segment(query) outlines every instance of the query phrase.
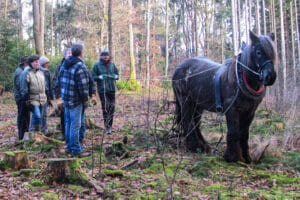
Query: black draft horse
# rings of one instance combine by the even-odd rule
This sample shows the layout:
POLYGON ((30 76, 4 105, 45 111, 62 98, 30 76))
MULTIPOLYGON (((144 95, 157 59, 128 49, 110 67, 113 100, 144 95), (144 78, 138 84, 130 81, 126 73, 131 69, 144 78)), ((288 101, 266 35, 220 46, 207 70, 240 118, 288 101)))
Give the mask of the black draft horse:
POLYGON ((177 66, 173 75, 172 80, 176 103, 176 107, 175 114, 177 123, 185 136, 187 149, 193 152, 200 150, 207 153, 210 152, 210 147, 202 135, 199 127, 202 113, 205 110, 222 113, 226 116, 227 126, 227 145, 224 157, 227 162, 235 162, 240 161, 250 163, 251 159, 249 153, 248 138, 249 140, 249 127, 254 117, 256 109, 261 102, 265 94, 266 86, 272 85, 275 81, 277 76, 274 67, 277 61, 277 53, 273 42, 274 38, 274 34, 258 36, 250 31, 251 44, 244 47, 239 55, 233 58, 229 59, 223 64, 216 63, 207 58, 195 58, 187 59, 177 66))

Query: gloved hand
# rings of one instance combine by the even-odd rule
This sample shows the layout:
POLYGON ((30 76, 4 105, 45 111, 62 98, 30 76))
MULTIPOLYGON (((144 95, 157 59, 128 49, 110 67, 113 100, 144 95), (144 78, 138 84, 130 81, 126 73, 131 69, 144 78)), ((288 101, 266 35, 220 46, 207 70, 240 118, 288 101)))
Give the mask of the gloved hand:
POLYGON ((106 75, 104 74, 102 74, 97 77, 101 80, 105 80, 106 79, 106 75))
POLYGON ((116 74, 114 74, 111 76, 115 79, 118 79, 120 77, 116 74))

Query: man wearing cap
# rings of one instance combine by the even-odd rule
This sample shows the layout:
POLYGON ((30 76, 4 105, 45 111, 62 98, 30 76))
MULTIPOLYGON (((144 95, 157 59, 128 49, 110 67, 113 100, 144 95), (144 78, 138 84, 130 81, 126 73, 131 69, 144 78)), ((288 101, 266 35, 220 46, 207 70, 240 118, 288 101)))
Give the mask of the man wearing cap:
POLYGON ((93 69, 93 73, 92 71, 94 81, 98 82, 97 83, 98 91, 101 102, 102 109, 104 121, 104 124, 106 131, 107 134, 111 134, 111 130, 113 122, 113 119, 115 107, 116 80, 120 77, 119 76, 118 69, 117 68, 110 58, 109 52, 103 50, 100 54, 100 60, 95 63, 93 69))
POLYGON ((87 105, 89 96, 89 74, 87 69, 82 59, 83 55, 83 45, 77 43, 73 44, 71 49, 72 53, 72 56, 65 60, 62 66, 57 80, 60 83, 56 83, 61 87, 61 95, 63 102, 64 106, 65 118, 65 130, 66 152, 71 154, 77 157, 88 156, 89 154, 84 153, 81 145, 79 141, 79 133, 81 125, 82 115, 84 109, 87 105))
POLYGON ((43 106, 42 111, 42 115, 41 130, 44 135, 49 136, 48 129, 47 120, 48 106, 52 107, 52 103, 51 100, 53 100, 53 94, 52 87, 51 76, 50 72, 48 68, 49 66, 49 62, 50 62, 48 58, 44 56, 43 56, 39 58, 40 70, 44 73, 46 86, 46 91, 47 101, 45 105, 43 106))
POLYGON ((47 101, 46 91, 45 78, 44 74, 39 68, 39 56, 37 55, 33 55, 28 57, 28 66, 24 70, 21 75, 21 81, 20 79, 21 87, 21 94, 22 98, 26 103, 32 113, 32 119, 33 131, 40 131, 41 127, 42 109, 43 105, 45 105, 47 101))
POLYGON ((28 131, 30 120, 30 113, 25 103, 22 99, 20 88, 20 82, 21 74, 26 66, 27 66, 27 56, 21 57, 19 65, 15 71, 14 76, 14 96, 17 106, 17 110, 18 112, 17 117, 18 137, 19 140, 22 140, 25 132, 28 131))

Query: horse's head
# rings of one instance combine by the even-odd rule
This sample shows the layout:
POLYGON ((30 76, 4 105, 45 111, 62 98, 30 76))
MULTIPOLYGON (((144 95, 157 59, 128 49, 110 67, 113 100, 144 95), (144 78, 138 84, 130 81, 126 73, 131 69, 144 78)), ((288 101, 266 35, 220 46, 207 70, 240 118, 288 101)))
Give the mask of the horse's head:
POLYGON ((277 54, 276 49, 273 42, 274 40, 274 34, 258 36, 251 31, 250 32, 251 46, 250 55, 252 62, 252 70, 256 71, 259 75, 258 76, 259 81, 260 81, 266 86, 272 85, 275 81, 277 76, 275 69, 275 65, 277 61, 277 54))

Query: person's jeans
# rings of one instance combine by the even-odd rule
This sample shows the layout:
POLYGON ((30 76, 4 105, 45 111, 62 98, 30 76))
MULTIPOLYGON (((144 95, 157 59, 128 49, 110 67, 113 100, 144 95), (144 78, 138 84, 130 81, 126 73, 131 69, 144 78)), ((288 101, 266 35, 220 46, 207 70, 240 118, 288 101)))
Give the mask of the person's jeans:
POLYGON ((81 125, 81 121, 83 109, 83 104, 81 104, 73 108, 64 107, 65 121, 65 133, 66 147, 66 151, 70 151, 73 156, 80 154, 82 152, 82 148, 79 141, 79 132, 81 125))
POLYGON ((32 129, 36 131, 40 131, 36 129, 39 129, 41 125, 42 113, 42 105, 34 105, 33 108, 32 113, 31 128, 29 129, 33 130, 32 129))
POLYGON ((85 136, 86 127, 85 126, 85 111, 84 113, 85 109, 83 107, 81 118, 81 126, 79 132, 79 140, 80 142, 83 141, 83 140, 85 136))
POLYGON ((22 140, 26 131, 28 131, 30 122, 30 112, 27 105, 26 104, 24 100, 20 100, 15 103, 17 103, 17 107, 18 113, 17 117, 18 135, 19 140, 22 140))
POLYGON ((42 111, 41 126, 41 130, 45 135, 48 131, 47 118, 48 103, 46 103, 46 104, 42 106, 42 111))

